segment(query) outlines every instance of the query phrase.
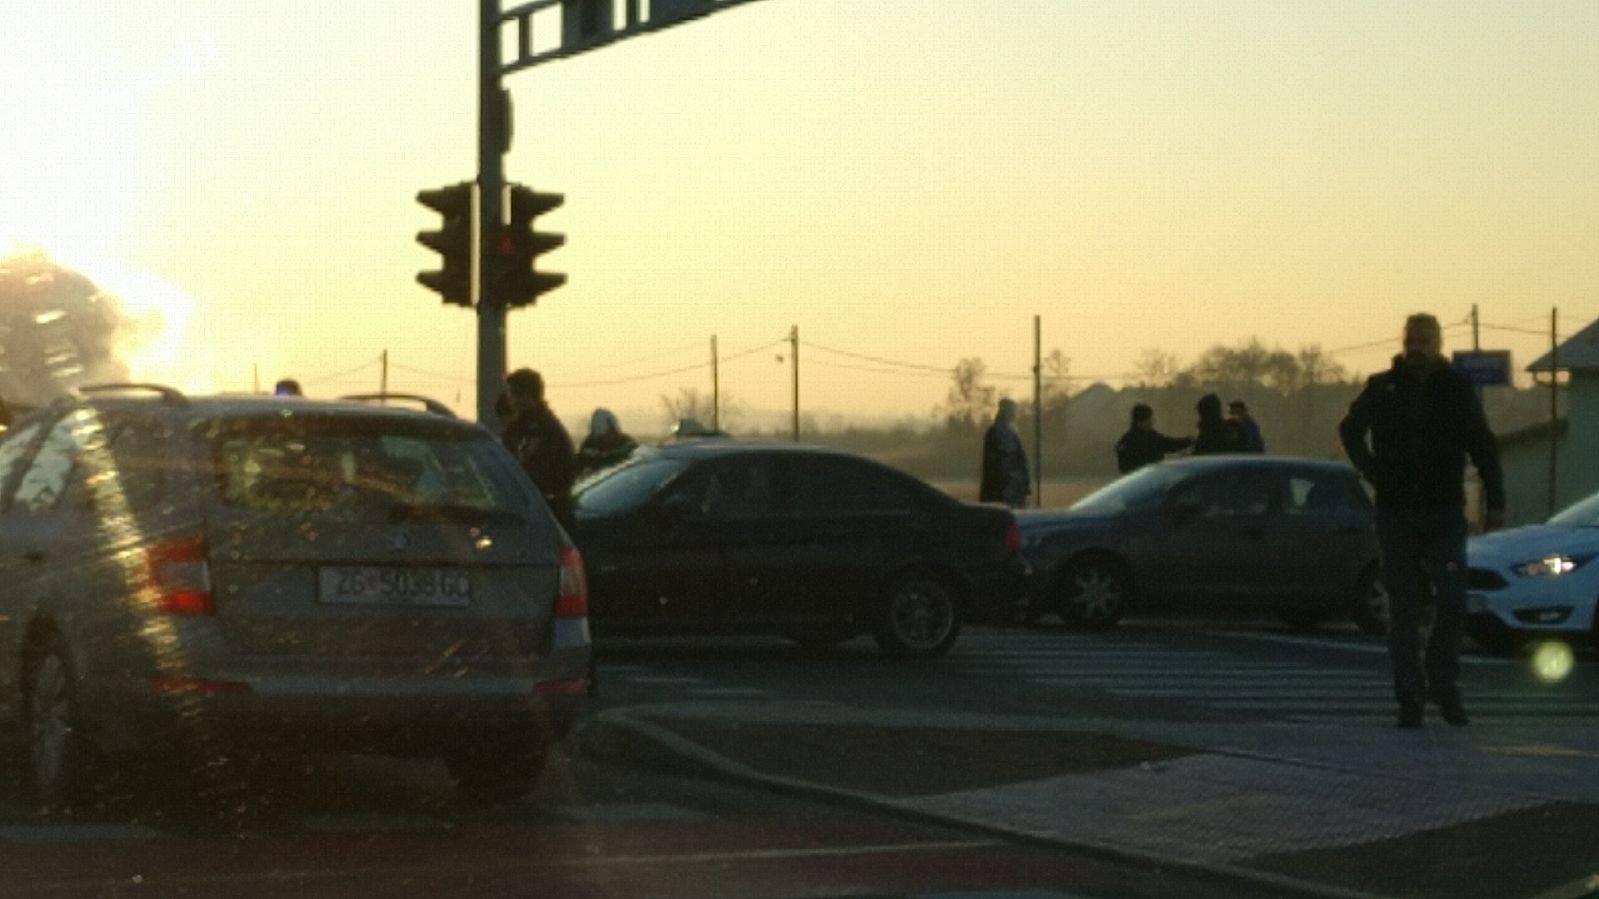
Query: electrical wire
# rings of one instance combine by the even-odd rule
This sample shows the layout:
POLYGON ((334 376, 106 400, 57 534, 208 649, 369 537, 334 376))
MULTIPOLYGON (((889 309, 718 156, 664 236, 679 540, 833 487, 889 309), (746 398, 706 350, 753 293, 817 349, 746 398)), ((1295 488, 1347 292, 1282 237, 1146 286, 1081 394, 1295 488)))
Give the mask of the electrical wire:
POLYGON ((349 376, 381 363, 381 354, 351 369, 305 377, 298 379, 302 385, 309 384, 316 384, 349 376))

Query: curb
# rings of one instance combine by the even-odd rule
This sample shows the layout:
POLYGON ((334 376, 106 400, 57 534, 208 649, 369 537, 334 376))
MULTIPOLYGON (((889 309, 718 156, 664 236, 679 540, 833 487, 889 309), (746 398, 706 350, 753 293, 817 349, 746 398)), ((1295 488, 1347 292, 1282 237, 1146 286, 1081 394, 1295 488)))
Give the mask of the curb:
POLYGON ((914 807, 886 796, 766 773, 715 752, 664 727, 631 716, 616 708, 592 716, 576 735, 578 750, 594 759, 639 763, 723 778, 801 797, 826 799, 931 824, 950 825, 1046 847, 1068 849, 1113 861, 1176 870, 1231 883, 1244 882, 1290 895, 1320 899, 1384 899, 1377 894, 1352 890, 1229 864, 1188 859, 1082 839, 1072 839, 914 807))

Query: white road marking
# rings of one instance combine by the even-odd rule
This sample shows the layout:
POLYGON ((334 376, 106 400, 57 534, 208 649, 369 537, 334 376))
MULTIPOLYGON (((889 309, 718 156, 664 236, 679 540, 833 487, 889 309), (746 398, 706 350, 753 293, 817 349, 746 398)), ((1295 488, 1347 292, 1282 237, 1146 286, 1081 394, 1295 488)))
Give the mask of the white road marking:
MULTIPOLYGON (((1354 643, 1328 638, 1298 637, 1283 635, 1240 632, 1223 632, 1221 636, 1293 645, 1300 645, 1337 650, 1374 654, 1387 655, 1388 649, 1385 644, 1354 643)), ((1516 659, 1492 658, 1464 655, 1460 659, 1462 664, 1490 666, 1509 666, 1517 664, 1516 659)))

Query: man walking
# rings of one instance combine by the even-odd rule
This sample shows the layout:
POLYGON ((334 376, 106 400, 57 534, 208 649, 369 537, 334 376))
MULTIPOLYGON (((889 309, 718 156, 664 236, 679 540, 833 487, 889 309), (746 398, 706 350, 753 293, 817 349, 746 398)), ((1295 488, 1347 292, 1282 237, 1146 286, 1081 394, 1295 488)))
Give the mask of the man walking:
POLYGON ((559 522, 567 528, 571 524, 571 489, 576 473, 574 449, 567 431, 545 402, 543 380, 538 372, 522 367, 506 377, 506 394, 512 414, 502 433, 502 440, 540 492, 559 522))
POLYGON ((1252 453, 1265 453, 1265 447, 1261 431, 1256 421, 1252 418, 1244 401, 1240 400, 1233 400, 1228 404, 1229 418, 1235 422, 1240 434, 1243 452, 1252 453))
POLYGON ((1389 646, 1400 728, 1420 727, 1426 700, 1436 702, 1446 722, 1460 727, 1469 723, 1457 684, 1466 595, 1464 488, 1465 459, 1468 454, 1481 476, 1487 504, 1486 528, 1501 526, 1505 501, 1501 469, 1495 442, 1474 389, 1442 356, 1440 322, 1430 314, 1415 314, 1404 323, 1403 350, 1389 371, 1371 377, 1340 425, 1340 437, 1351 462, 1376 489, 1378 537, 1382 555, 1382 579, 1390 600, 1389 646), (1422 660, 1418 632, 1424 605, 1436 601, 1436 619, 1422 660))
POLYGON ((1014 508, 1024 507, 1030 492, 1030 478, 1026 455, 1020 438, 1012 426, 1016 412, 1016 403, 1008 397, 999 401, 995 419, 984 435, 979 500, 983 502, 1001 502, 1014 508))
POLYGON ((1117 441, 1115 447, 1118 469, 1121 473, 1126 474, 1145 466, 1163 461, 1167 453, 1179 451, 1193 445, 1193 439, 1188 437, 1169 437, 1155 430, 1153 423, 1153 410, 1148 404, 1138 403, 1132 408, 1130 429, 1117 441))

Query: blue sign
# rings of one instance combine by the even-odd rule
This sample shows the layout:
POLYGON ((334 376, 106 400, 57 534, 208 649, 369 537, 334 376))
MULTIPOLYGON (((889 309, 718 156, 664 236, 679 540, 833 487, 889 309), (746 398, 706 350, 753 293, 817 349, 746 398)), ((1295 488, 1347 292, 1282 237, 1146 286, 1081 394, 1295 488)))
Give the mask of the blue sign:
POLYGON ((1509 350, 1476 350, 1474 351, 1454 351, 1453 356, 1453 366, 1473 384, 1478 387, 1491 386, 1508 386, 1511 382, 1511 355, 1509 350))

